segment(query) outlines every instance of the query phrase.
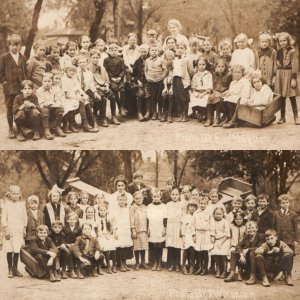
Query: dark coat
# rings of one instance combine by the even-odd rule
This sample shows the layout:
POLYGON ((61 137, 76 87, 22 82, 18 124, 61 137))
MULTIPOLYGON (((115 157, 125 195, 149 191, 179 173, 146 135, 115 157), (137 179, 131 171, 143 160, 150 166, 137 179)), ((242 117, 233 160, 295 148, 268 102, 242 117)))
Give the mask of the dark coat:
POLYGON ((90 257, 94 256, 96 251, 101 251, 101 249, 97 238, 93 237, 88 238, 82 235, 76 238, 76 241, 72 248, 72 251, 74 255, 78 258, 82 256, 85 256, 90 257), (87 245, 87 240, 89 240, 88 250, 86 251, 85 252, 86 243, 87 245))
POLYGON ((68 224, 64 226, 63 231, 65 236, 65 240, 66 244, 74 244, 76 240, 77 237, 81 235, 81 228, 77 225, 75 226, 74 231, 71 231, 70 227, 68 224))
POLYGON ((60 233, 56 233, 52 231, 49 235, 49 236, 52 240, 56 247, 60 247, 62 244, 66 244, 65 239, 65 235, 62 230, 60 233))
POLYGON ((144 193, 143 194, 144 197, 143 204, 147 206, 148 205, 151 203, 152 203, 152 199, 150 189, 146 184, 142 183, 140 188, 139 190, 138 186, 133 182, 129 184, 127 188, 128 192, 133 195, 136 192, 141 190, 142 189, 147 188, 148 190, 144 193))
POLYGON ((37 218, 36 220, 31 211, 32 210, 28 210, 27 212, 27 216, 28 220, 26 230, 26 240, 30 240, 36 236, 36 228, 40 225, 45 224, 45 220, 43 212, 39 210, 37 212, 37 218))
POLYGON ((256 250, 256 248, 261 246, 265 241, 265 237, 264 234, 258 233, 257 233, 252 241, 250 237, 247 233, 244 237, 237 245, 236 248, 236 252, 241 253, 242 253, 244 249, 256 250))
POLYGON ((51 239, 52 238, 46 237, 45 243, 41 243, 43 242, 36 236, 30 241, 29 250, 32 256, 36 256, 36 255, 40 254, 44 256, 48 256, 47 252, 49 251, 53 252, 57 254, 58 252, 58 251, 55 245, 51 239))
MULTIPOLYGON (((14 116, 19 110, 20 112, 20 106, 24 103, 25 99, 23 95, 24 94, 20 94, 16 96, 13 103, 13 112, 14 116)), ((37 97, 34 95, 32 95, 27 99, 31 102, 36 106, 36 108, 40 113, 41 111, 41 110, 37 97)))
POLYGON ((271 208, 267 207, 264 212, 260 215, 258 215, 258 232, 264 234, 268 229, 272 229, 273 227, 273 212, 269 209, 271 208))
POLYGON ((21 93, 21 82, 26 79, 26 59, 23 55, 19 54, 18 66, 9 51, 0 57, 0 83, 3 84, 4 94, 7 95, 13 95, 21 93))
POLYGON ((293 245, 294 247, 294 242, 299 240, 298 226, 297 215, 294 211, 288 211, 288 215, 282 214, 281 210, 279 210, 274 213, 274 222, 273 227, 276 231, 278 235, 278 238, 284 242, 289 245, 293 245))

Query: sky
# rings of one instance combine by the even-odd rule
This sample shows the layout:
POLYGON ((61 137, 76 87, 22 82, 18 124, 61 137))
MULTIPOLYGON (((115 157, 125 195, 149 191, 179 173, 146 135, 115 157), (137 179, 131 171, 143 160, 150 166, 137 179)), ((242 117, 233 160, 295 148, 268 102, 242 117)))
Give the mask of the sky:
POLYGON ((55 28, 56 23, 57 23, 57 27, 58 29, 66 27, 65 26, 64 17, 66 16, 67 12, 67 10, 59 9, 61 10, 55 10, 44 12, 41 13, 40 16, 38 25, 40 29, 41 28, 50 27, 55 28))

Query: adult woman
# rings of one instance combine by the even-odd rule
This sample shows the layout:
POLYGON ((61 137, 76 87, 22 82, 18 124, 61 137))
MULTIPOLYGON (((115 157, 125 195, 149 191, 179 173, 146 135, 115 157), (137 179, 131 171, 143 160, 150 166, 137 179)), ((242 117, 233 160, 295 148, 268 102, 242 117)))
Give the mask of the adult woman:
MULTIPOLYGON (((176 19, 172 19, 168 21, 168 29, 170 33, 170 36, 174 37, 176 40, 177 44, 179 44, 183 42, 188 46, 189 45, 188 40, 186 36, 180 33, 181 29, 182 31, 182 26, 180 22, 176 19)), ((163 46, 164 50, 166 46, 166 39, 163 46)))

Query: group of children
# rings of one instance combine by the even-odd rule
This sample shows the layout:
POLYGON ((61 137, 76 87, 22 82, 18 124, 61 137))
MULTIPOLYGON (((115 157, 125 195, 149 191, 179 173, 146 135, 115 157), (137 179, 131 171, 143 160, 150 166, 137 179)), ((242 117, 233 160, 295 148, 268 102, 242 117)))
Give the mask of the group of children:
POLYGON ((8 37, 9 52, 0 57, 0 83, 3 84, 10 138, 16 138, 13 126, 14 119, 17 127, 17 140, 26 141, 26 132, 24 128, 29 127, 34 131, 33 140, 39 139, 42 132, 46 139, 54 139, 53 133, 61 137, 73 132, 78 132, 79 127, 75 119, 76 114, 80 115, 83 130, 87 132, 99 132, 97 121, 103 127, 108 127, 106 108, 109 100, 111 113, 111 124, 120 125, 116 107, 121 116, 125 116, 128 112, 130 98, 136 102, 138 121, 155 120, 171 123, 175 114, 179 121, 185 122, 189 120, 189 107, 192 112, 191 116, 208 126, 221 126, 229 128, 238 126, 238 108, 240 103, 262 108, 273 100, 273 91, 281 96, 281 117, 278 124, 286 123, 285 114, 286 98, 290 98, 293 111, 295 124, 300 125, 296 99, 298 92, 297 79, 298 65, 292 37, 284 31, 278 35, 278 52, 272 48, 273 37, 268 33, 261 33, 258 38, 258 48, 255 52, 250 48, 246 34, 239 34, 234 41, 236 48, 232 53, 232 44, 225 40, 220 46, 220 50, 217 54, 208 38, 203 41, 195 37, 181 39, 171 36, 166 38, 165 43, 161 46, 157 39, 156 30, 148 30, 147 41, 138 47, 136 34, 130 32, 126 46, 120 48, 114 40, 106 44, 102 39, 97 39, 93 44, 88 36, 82 36, 78 43, 69 41, 62 50, 58 45, 47 45, 42 41, 37 41, 34 45, 34 56, 26 60, 20 52, 22 41, 16 33, 8 37))
MULTIPOLYGON (((215 273, 216 278, 221 278, 228 282, 236 280, 241 281, 247 278, 246 284, 256 284, 258 275, 264 286, 269 286, 269 278, 274 278, 282 272, 281 280, 285 280, 288 285, 293 286, 291 274, 293 265, 293 258, 299 238, 298 233, 297 214, 290 209, 290 195, 284 194, 279 196, 280 209, 273 213, 269 207, 269 196, 261 193, 257 198, 252 194, 243 199, 235 196, 229 205, 225 206, 217 189, 212 189, 208 195, 188 185, 180 189, 174 186, 172 180, 167 181, 167 190, 163 192, 155 188, 151 188, 151 202, 147 201, 149 188, 142 183, 143 177, 139 171, 134 176, 134 182, 129 185, 131 194, 121 190, 128 184, 122 175, 116 179, 115 184, 118 189, 116 198, 100 193, 91 200, 88 193, 83 191, 78 194, 72 191, 67 194, 66 201, 62 201, 62 190, 55 186, 48 194, 49 202, 44 206, 43 211, 39 211, 39 198, 34 195, 29 197, 25 207, 19 186, 10 186, 5 196, 5 201, 2 211, 2 223, 5 233, 5 247, 10 277, 23 275, 17 269, 20 250, 25 239, 25 250, 37 261, 38 267, 44 270, 44 274, 49 274, 50 281, 55 282, 69 277, 82 279, 88 272, 95 276, 104 274, 101 269, 104 258, 107 274, 130 271, 125 260, 135 257, 135 270, 150 268, 154 271, 161 271, 163 249, 167 248, 167 271, 206 276, 210 272, 215 273), (146 262, 147 252, 150 266, 146 262)), ((25 269, 35 276, 37 272, 27 265, 25 269)))

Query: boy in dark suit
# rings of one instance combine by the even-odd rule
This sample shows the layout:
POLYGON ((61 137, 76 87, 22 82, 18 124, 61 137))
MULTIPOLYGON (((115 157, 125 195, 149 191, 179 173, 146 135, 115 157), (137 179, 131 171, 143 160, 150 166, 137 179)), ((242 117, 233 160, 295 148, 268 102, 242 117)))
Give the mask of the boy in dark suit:
POLYGON ((39 203, 39 199, 36 195, 32 195, 28 197, 28 205, 29 209, 27 211, 27 217, 28 221, 26 229, 26 239, 25 237, 26 244, 29 244, 31 239, 35 237, 36 233, 36 230, 39 225, 41 225, 45 224, 45 220, 43 212, 38 209, 39 203))
POLYGON ((40 267, 41 267, 48 271, 50 281, 53 282, 60 281, 60 279, 55 277, 55 270, 57 255, 58 251, 52 240, 48 236, 49 230, 46 225, 39 225, 37 228, 37 232, 35 237, 30 241, 30 252, 32 256, 36 259, 40 267))
POLYGON ((269 196, 265 194, 260 194, 257 198, 257 202, 258 208, 257 206, 258 220, 258 232, 264 234, 268 229, 272 229, 273 227, 273 212, 270 210, 269 205, 269 196))
POLYGON ((13 103, 15 98, 21 91, 21 82, 26 79, 26 59, 20 52, 22 44, 21 36, 13 34, 8 37, 7 42, 9 50, 10 51, 0 56, 0 82, 3 86, 3 89, 7 111, 7 119, 9 127, 9 138, 16 138, 15 134, 13 130, 13 103))

